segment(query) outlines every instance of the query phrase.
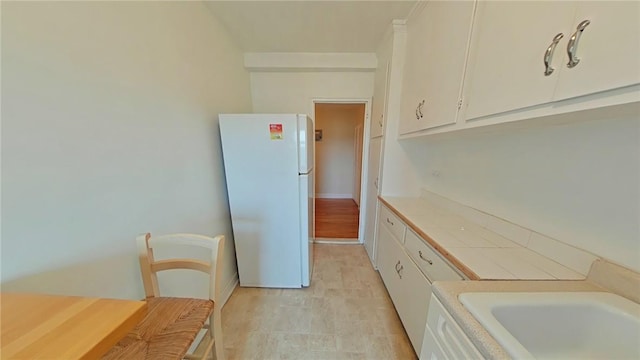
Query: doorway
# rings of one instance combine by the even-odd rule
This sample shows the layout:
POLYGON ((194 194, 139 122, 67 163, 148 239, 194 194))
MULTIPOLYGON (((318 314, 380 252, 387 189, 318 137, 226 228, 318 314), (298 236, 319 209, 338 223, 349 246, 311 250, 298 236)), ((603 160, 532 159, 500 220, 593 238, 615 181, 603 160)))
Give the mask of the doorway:
POLYGON ((342 243, 360 243, 361 208, 363 209, 361 189, 367 186, 362 184, 363 160, 367 114, 367 102, 314 102, 314 116, 316 132, 316 152, 315 169, 316 177, 315 196, 315 242, 342 243))

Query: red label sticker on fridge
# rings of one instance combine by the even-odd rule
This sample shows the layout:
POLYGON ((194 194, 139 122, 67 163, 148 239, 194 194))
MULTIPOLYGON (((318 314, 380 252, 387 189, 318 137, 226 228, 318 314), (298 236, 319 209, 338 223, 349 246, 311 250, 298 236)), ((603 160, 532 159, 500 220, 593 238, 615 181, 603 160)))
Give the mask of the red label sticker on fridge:
POLYGON ((271 140, 282 140, 283 138, 283 125, 281 124, 269 124, 269 126, 270 136, 271 140))

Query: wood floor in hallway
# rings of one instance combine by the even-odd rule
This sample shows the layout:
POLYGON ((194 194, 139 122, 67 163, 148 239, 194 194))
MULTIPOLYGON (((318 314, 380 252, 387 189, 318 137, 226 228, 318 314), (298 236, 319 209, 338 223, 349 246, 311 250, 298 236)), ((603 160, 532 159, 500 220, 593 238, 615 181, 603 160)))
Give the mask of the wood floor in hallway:
POLYGON ((413 360, 417 358, 381 279, 378 273, 373 268, 362 245, 346 245, 314 244, 314 270, 309 288, 297 289, 237 288, 222 309, 225 352, 228 360, 271 359, 316 359, 333 360, 340 359, 413 360))
POLYGON ((359 215, 359 210, 357 204, 351 199, 315 199, 315 238, 322 238, 349 239, 358 239, 359 215))

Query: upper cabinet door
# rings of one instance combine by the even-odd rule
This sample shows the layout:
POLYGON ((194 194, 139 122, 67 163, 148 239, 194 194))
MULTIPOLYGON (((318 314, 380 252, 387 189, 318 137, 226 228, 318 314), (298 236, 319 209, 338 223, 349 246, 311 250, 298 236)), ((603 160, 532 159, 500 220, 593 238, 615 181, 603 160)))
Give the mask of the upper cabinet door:
POLYGON ((426 129, 456 123, 458 103, 460 97, 475 1, 428 1, 419 4, 407 22, 407 45, 402 90, 402 106, 399 133, 404 134, 426 129))
POLYGON ((383 135, 384 129, 387 99, 388 81, 388 76, 390 64, 389 60, 384 62, 376 69, 374 80, 374 90, 372 107, 371 128, 371 138, 379 137, 383 135))
POLYGON ((577 6, 575 2, 562 1, 478 1, 470 50, 463 103, 466 109, 463 117, 467 120, 545 103, 552 101, 560 67, 567 66, 562 63, 563 41, 571 36, 567 27, 573 21, 577 6), (548 58, 549 70, 545 67, 544 56, 548 58))
POLYGON ((554 100, 560 100, 636 84, 640 83, 640 1, 586 1, 579 4, 574 21, 567 29, 565 46, 559 49, 564 55, 558 85, 555 93, 554 100), (569 42, 575 38, 573 49, 573 55, 569 55, 569 42), (577 58, 579 62, 568 65, 570 57, 577 58))

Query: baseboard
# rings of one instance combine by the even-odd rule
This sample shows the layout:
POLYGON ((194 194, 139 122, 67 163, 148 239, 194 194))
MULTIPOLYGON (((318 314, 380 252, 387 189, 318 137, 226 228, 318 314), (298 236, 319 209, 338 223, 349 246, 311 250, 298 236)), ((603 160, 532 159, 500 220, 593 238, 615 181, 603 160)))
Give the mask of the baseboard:
POLYGON ((343 194, 325 193, 316 193, 315 196, 316 198, 327 199, 351 199, 353 198, 353 194, 343 194))
POLYGON ((354 245, 358 245, 362 244, 360 243, 358 238, 315 238, 313 243, 320 244, 337 244, 354 245))
POLYGON ((224 305, 230 297, 235 289, 238 285, 239 284, 239 280, 238 273, 235 273, 231 278, 224 288, 222 292, 222 297, 221 301, 222 305, 224 305))

